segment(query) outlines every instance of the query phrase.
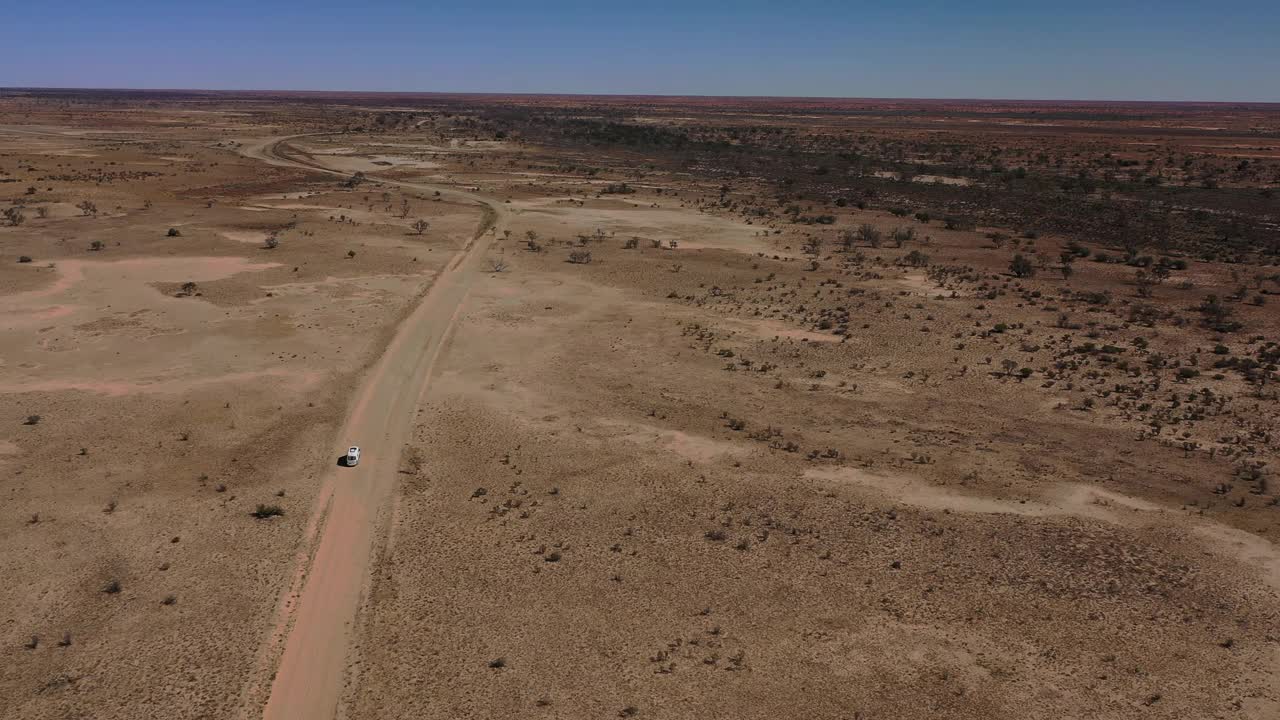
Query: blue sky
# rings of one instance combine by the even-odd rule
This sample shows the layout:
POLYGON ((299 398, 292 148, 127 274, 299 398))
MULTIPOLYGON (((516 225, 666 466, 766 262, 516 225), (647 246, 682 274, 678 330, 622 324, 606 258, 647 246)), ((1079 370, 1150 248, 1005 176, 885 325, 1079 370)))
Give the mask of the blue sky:
POLYGON ((370 0, 366 3, 286 0, 227 0, 223 2, 50 0, 5 4, 5 41, 0 46, 0 86, 436 91, 891 97, 1280 101, 1280 2, 1093 2, 1050 3, 1002 1, 870 3, 817 0, 714 2, 660 0, 572 2, 421 2, 370 0))

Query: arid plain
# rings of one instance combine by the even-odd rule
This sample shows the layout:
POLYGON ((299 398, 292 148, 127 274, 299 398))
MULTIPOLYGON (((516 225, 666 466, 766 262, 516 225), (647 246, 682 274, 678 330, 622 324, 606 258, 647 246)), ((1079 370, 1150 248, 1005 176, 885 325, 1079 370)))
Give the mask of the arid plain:
POLYGON ((0 717, 31 718, 1126 718, 1277 718, 1280 709, 1280 496, 1276 483, 1280 267, 1280 107, 1114 106, 621 98, 0 92, 0 531, 0 717), (365 451, 356 469, 336 464, 349 443, 365 451))

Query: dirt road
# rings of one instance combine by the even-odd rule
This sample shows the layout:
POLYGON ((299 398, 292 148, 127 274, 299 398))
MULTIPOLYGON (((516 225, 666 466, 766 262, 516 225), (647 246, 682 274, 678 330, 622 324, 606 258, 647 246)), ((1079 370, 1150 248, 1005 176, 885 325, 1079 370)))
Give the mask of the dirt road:
MULTIPOLYGON (((363 456, 359 467, 335 467, 325 479, 308 532, 311 554, 302 558, 295 578, 282 599, 274 639, 286 638, 262 717, 269 720, 334 718, 341 697, 347 655, 354 633, 363 589, 367 581, 380 516, 393 494, 403 448, 410 437, 413 416, 447 341, 463 300, 479 268, 492 233, 498 233, 506 219, 502 206, 487 199, 455 189, 395 181, 385 182, 484 205, 486 214, 472 239, 452 259, 401 326, 352 399, 350 414, 332 451, 335 462, 349 444, 362 446, 363 456)), ((288 139, 275 139, 245 148, 245 154, 273 164, 303 167, 345 176, 306 159, 287 156, 279 147, 288 139)), ((269 665, 276 654, 268 649, 263 660, 269 665)), ((270 667, 258 669, 270 676, 270 667)))

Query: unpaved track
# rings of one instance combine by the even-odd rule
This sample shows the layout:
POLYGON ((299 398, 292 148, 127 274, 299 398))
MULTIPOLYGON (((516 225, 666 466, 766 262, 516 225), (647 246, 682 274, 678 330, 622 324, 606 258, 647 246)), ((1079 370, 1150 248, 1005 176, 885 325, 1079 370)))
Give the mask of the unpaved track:
MULTIPOLYGON (((364 451, 359 467, 334 467, 325 479, 304 542, 314 550, 301 556, 295 579, 285 591, 273 635, 263 656, 268 666, 276 655, 271 646, 282 636, 286 638, 262 717, 266 720, 327 720, 335 716, 343 689, 347 655, 354 636, 362 595, 369 573, 380 518, 393 495, 402 452, 410 438, 414 415, 492 236, 506 221, 502 205, 483 197, 450 188, 396 181, 379 181, 481 204, 487 211, 473 238, 447 265, 409 316, 403 322, 380 359, 364 378, 351 404, 351 410, 332 454, 335 462, 348 444, 360 445, 364 451), (301 584, 300 596, 291 598, 301 584)), ((309 160, 284 155, 278 147, 288 139, 282 137, 244 148, 244 154, 272 164, 301 167, 348 177, 309 160)), ((257 669, 269 677, 271 667, 257 669)), ((254 708, 245 707, 247 716, 255 715, 254 708)))

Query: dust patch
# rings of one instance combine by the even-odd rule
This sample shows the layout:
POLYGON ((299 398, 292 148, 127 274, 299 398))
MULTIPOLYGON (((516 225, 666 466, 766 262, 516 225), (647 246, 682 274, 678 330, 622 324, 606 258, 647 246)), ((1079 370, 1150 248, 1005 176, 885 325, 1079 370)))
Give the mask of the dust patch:
POLYGON ((606 419, 600 421, 600 425, 618 432, 613 437, 643 446, 656 447, 692 462, 705 463, 724 457, 743 454, 742 450, 732 443, 644 424, 606 419))
POLYGON ((315 385, 323 378, 324 374, 316 371, 294 371, 272 369, 228 374, 220 376, 199 378, 174 378, 135 382, 125 381, 96 381, 52 380, 23 383, 0 383, 0 394, 17 394, 39 392, 77 391, 114 397, 118 397, 146 393, 181 393, 195 388, 226 383, 242 383, 264 378, 280 378, 297 387, 307 387, 315 385))

